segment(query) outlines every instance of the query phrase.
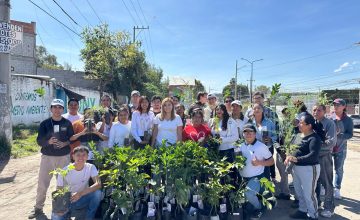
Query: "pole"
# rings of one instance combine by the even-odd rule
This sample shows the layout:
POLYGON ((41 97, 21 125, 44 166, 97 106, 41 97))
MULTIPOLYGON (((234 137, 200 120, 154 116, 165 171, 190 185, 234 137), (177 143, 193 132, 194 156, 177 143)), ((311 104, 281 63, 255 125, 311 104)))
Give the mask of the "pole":
POLYGON ((235 90, 234 97, 236 101, 237 99, 237 78, 238 70, 237 65, 238 67, 238 62, 236 59, 236 66, 235 81, 235 90))
POLYGON ((135 35, 136 27, 134 25, 133 30, 133 43, 135 43, 135 35))
MULTIPOLYGON (((4 136, 9 143, 12 139, 12 126, 10 110, 11 103, 10 100, 10 82, 11 84, 10 75, 10 53, 0 53, 0 111, 0 138, 4 136)), ((10 0, 0 0, 0 22, 9 23, 10 17, 10 0)))
POLYGON ((262 59, 261 59, 250 61, 244 58, 240 58, 245 61, 247 61, 250 65, 251 63, 251 70, 250 85, 250 100, 251 104, 253 102, 252 98, 253 100, 252 93, 253 92, 252 89, 253 85, 252 85, 254 80, 253 79, 253 63, 264 60, 262 59))
POLYGON ((145 27, 144 26, 140 27, 136 26, 136 28, 134 25, 133 30, 133 43, 135 43, 136 37, 136 30, 141 30, 139 31, 149 29, 149 26, 145 27))

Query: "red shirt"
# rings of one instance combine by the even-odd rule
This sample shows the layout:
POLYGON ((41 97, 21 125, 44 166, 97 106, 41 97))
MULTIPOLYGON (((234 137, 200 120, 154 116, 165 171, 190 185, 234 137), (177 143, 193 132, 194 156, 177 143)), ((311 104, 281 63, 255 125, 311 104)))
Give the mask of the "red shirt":
POLYGON ((201 138, 204 137, 204 138, 208 137, 211 133, 211 131, 209 127, 205 124, 200 125, 195 127, 193 125, 189 124, 184 128, 183 133, 183 139, 184 141, 188 140, 192 140, 196 142, 201 138))

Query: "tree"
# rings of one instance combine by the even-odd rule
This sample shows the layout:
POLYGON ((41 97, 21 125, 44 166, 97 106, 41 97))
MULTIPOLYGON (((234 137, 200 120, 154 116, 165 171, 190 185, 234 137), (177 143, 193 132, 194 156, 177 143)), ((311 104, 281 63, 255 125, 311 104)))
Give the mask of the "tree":
POLYGON ((193 90, 193 96, 195 100, 198 92, 204 92, 205 90, 205 88, 203 84, 202 84, 200 80, 195 79, 195 88, 193 90))
POLYGON ((72 65, 66 62, 64 62, 63 66, 64 70, 72 71, 72 65))
POLYGON ((257 91, 263 92, 265 95, 265 96, 270 93, 270 87, 268 87, 264 85, 259 85, 261 86, 258 86, 254 89, 257 91))
MULTIPOLYGON (((224 87, 222 93, 224 97, 229 96, 234 96, 235 94, 235 79, 233 78, 231 78, 229 84, 224 87)), ((237 92, 239 101, 240 99, 249 98, 249 90, 247 86, 242 84, 238 84, 237 87, 237 92)))
POLYGON ((64 69, 62 65, 60 65, 57 61, 57 57, 54 55, 48 53, 47 49, 43 46, 36 46, 36 59, 37 67, 49 69, 64 69))

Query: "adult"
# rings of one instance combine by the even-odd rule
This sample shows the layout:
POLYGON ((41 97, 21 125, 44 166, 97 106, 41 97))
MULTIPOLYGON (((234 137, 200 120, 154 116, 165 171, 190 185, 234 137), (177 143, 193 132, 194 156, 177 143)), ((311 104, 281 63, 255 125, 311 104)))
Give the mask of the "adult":
POLYGON ((177 115, 179 115, 183 123, 183 126, 184 128, 187 122, 188 117, 187 116, 185 113, 185 106, 182 104, 177 104, 179 105, 175 105, 175 110, 177 115))
MULTIPOLYGON (((116 117, 116 111, 110 108, 106 108, 104 114, 102 115, 101 122, 100 120, 97 124, 96 122, 96 129, 101 133, 107 137, 109 137, 110 133, 110 130, 113 125, 115 117, 116 117)), ((103 149, 108 147, 108 140, 101 140, 100 139, 99 146, 100 151, 103 151, 103 149)))
POLYGON ((184 141, 191 140, 195 142, 197 142, 201 145, 203 145, 208 139, 211 134, 211 130, 210 129, 204 121, 204 113, 199 109, 194 109, 191 116, 191 123, 186 125, 183 131, 183 139, 184 141))
POLYGON ((205 92, 198 92, 197 95, 197 101, 190 106, 188 110, 188 115, 191 115, 193 110, 197 108, 199 108, 203 110, 206 106, 205 105, 207 101, 207 93, 205 92))
POLYGON ((150 144, 150 139, 152 131, 153 124, 154 118, 154 114, 150 109, 150 102, 147 96, 141 96, 139 100, 139 104, 137 110, 135 110, 132 114, 131 133, 134 139, 134 144, 135 148, 144 148, 146 144, 150 144))
POLYGON ((171 98, 173 102, 174 106, 176 106, 180 104, 180 96, 176 95, 172 96, 171 98))
POLYGON ((161 113, 156 116, 154 120, 154 124, 153 129, 151 146, 160 146, 164 140, 166 146, 175 144, 177 142, 182 141, 182 134, 183 124, 180 116, 175 114, 175 108, 171 99, 172 98, 165 98, 162 102, 161 113))
POLYGON ((111 108, 112 101, 111 97, 107 94, 105 94, 101 97, 101 101, 100 103, 101 107, 106 108, 111 108))
POLYGON ((75 98, 70 98, 72 99, 69 99, 67 107, 68 107, 68 112, 62 115, 65 119, 67 119, 72 123, 77 120, 78 120, 83 117, 82 116, 78 111, 79 109, 79 100, 75 98))
POLYGON ((101 201, 102 194, 100 190, 101 188, 101 184, 97 169, 94 165, 86 162, 88 158, 89 150, 85 147, 80 147, 74 148, 74 163, 71 164, 65 167, 64 170, 69 170, 64 178, 60 175, 58 176, 57 181, 57 189, 61 189, 68 186, 72 194, 70 208, 67 212, 63 213, 52 213, 52 220, 62 220, 69 219, 72 211, 77 209, 81 209, 86 208, 86 214, 85 219, 94 219, 96 211, 101 201), (89 187, 89 181, 91 177, 93 184, 89 187), (70 166, 74 166, 74 169, 69 169, 70 166))
POLYGON ((128 120, 129 114, 129 110, 125 107, 121 107, 118 111, 118 120, 119 122, 113 125, 110 130, 109 138, 108 143, 108 147, 111 148, 115 145, 120 146, 124 146, 124 145, 128 146, 130 143, 129 144, 130 139, 129 139, 131 131, 131 121, 128 120))
POLYGON ((63 168, 70 160, 69 152, 70 154, 70 138, 74 133, 73 128, 69 120, 62 117, 62 114, 64 110, 64 102, 60 99, 54 99, 51 103, 50 112, 51 110, 51 117, 41 122, 38 131, 37 142, 41 147, 41 153, 42 153, 38 178, 38 182, 35 206, 28 217, 30 219, 36 218, 44 214, 43 211, 44 203, 46 199, 46 194, 49 187, 52 176, 50 172, 57 168, 63 168))
POLYGON ((334 187, 334 195, 335 199, 342 199, 340 192, 343 175, 344 171, 343 168, 346 157, 347 151, 347 141, 353 137, 353 122, 351 118, 347 116, 346 111, 346 103, 344 99, 337 98, 333 102, 334 109, 335 113, 335 119, 334 121, 336 126, 337 138, 336 144, 333 150, 333 155, 335 172, 334 187))
MULTIPOLYGON (((261 105, 257 103, 253 105, 253 117, 252 122, 256 128, 258 132, 256 133, 257 137, 257 141, 258 140, 264 143, 269 149, 272 154, 274 153, 274 149, 273 144, 277 142, 277 135, 275 126, 273 122, 267 118, 265 116, 264 111, 264 107, 261 105)), ((274 181, 276 176, 275 167, 273 164, 272 166, 268 167, 265 168, 265 177, 274 181)))
POLYGON ((217 98, 214 94, 210 93, 207 96, 208 101, 208 105, 207 106, 204 110, 204 120, 205 122, 209 122, 210 118, 213 118, 215 115, 215 109, 217 105, 217 98))
POLYGON ((241 101, 238 100, 234 100, 231 104, 231 108, 232 112, 231 117, 235 120, 237 127, 239 135, 239 138, 242 138, 242 132, 244 125, 248 122, 248 118, 244 116, 244 115, 242 112, 242 105, 241 101))
POLYGON ((295 164, 293 168, 294 188, 299 201, 299 207, 297 211, 289 216, 290 218, 299 219, 307 218, 308 219, 318 219, 318 204, 315 192, 316 184, 320 174, 319 154, 321 146, 321 142, 325 140, 325 136, 321 124, 316 122, 313 116, 309 114, 305 114, 300 117, 299 128, 303 136, 301 143, 293 155, 287 156, 285 163, 287 165, 291 162, 295 164))
POLYGON ((333 171, 332 150, 336 143, 337 136, 336 133, 336 127, 334 121, 325 117, 326 111, 326 106, 322 104, 317 104, 313 106, 313 115, 317 122, 322 124, 325 134, 325 140, 322 144, 320 149, 319 158, 320 170, 320 174, 316 189, 317 199, 320 204, 320 193, 321 185, 324 187, 325 191, 324 209, 320 213, 321 216, 329 218, 334 214, 335 205, 334 202, 334 191, 332 182, 333 180, 333 171))
POLYGON ((140 93, 139 91, 135 90, 134 89, 131 93, 130 103, 129 104, 130 114, 137 110, 139 105, 140 93))
POLYGON ((219 153, 221 157, 225 156, 227 157, 229 162, 233 162, 234 160, 234 142, 236 142, 239 138, 236 122, 232 119, 227 111, 226 107, 224 104, 220 104, 215 109, 216 113, 216 117, 210 120, 209 125, 210 123, 211 132, 213 136, 217 136, 221 141, 221 143, 219 147, 219 153))
POLYGON ((226 107, 227 111, 229 114, 230 115, 232 114, 231 103, 235 100, 233 96, 226 96, 224 100, 224 103, 226 107))
POLYGON ((261 190, 260 180, 264 175, 264 168, 270 166, 274 164, 274 160, 271 153, 266 145, 261 142, 257 140, 256 136, 257 130, 254 125, 249 123, 244 126, 243 130, 243 134, 245 141, 240 147, 240 150, 243 156, 246 157, 246 163, 244 168, 240 170, 240 174, 243 178, 246 183, 246 188, 250 189, 245 191, 245 197, 249 202, 255 209, 250 216, 257 219, 261 217, 263 208, 259 199, 257 195, 261 190))
POLYGON ((161 112, 161 102, 162 100, 160 96, 156 96, 156 95, 152 97, 151 100, 151 110, 154 114, 155 116, 161 112))

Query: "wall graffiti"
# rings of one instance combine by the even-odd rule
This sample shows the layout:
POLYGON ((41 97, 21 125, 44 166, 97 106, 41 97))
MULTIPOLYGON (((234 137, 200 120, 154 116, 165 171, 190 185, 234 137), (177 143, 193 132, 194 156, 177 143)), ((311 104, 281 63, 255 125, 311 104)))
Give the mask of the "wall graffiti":
POLYGON ((83 112, 85 108, 89 107, 90 108, 94 107, 95 105, 95 103, 96 99, 94 98, 88 97, 90 98, 87 98, 80 100, 79 105, 79 112, 83 112))

